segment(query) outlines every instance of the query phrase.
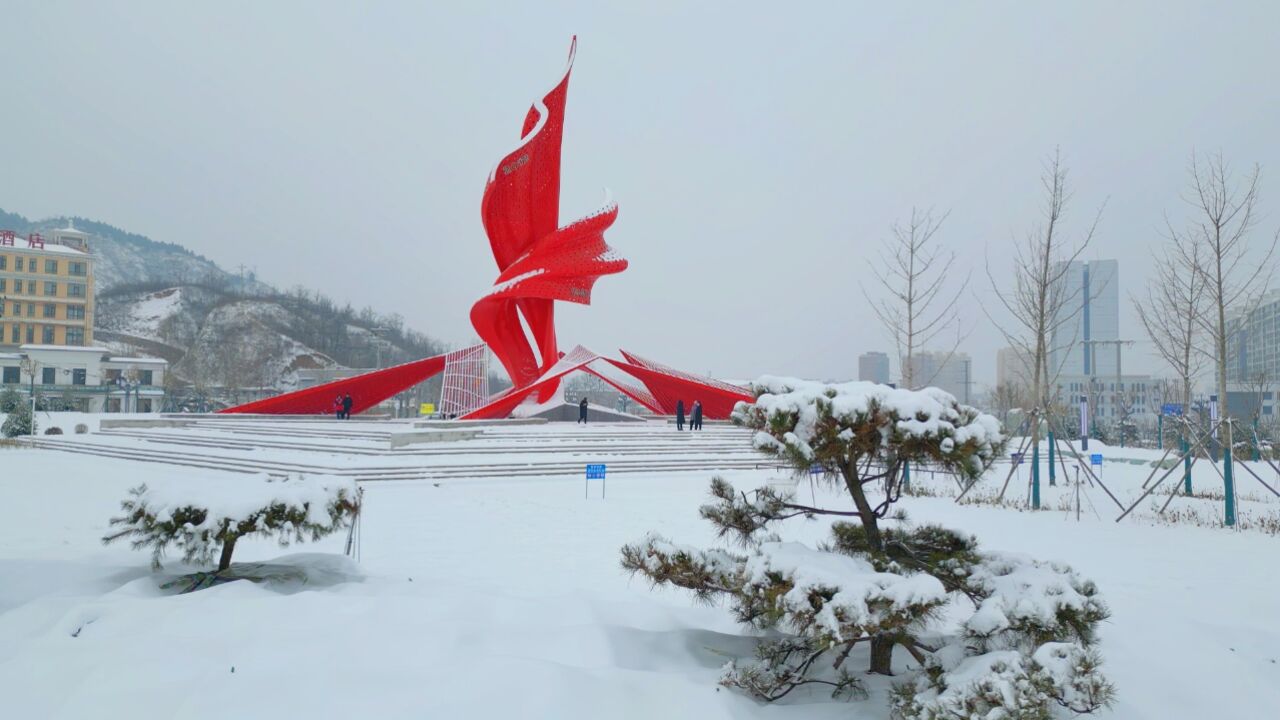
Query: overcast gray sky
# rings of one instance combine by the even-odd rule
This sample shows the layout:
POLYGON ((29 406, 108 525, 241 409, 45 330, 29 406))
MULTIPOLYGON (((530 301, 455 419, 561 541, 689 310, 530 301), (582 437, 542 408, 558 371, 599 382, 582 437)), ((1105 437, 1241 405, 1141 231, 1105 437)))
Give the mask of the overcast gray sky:
MULTIPOLYGON (((959 252, 955 273, 974 271, 971 302, 992 301, 981 263, 1007 270, 1009 244, 1035 220, 1043 158, 1060 145, 1076 186, 1070 229, 1077 230, 1108 199, 1092 257, 1120 260, 1122 298, 1140 291, 1165 210, 1180 218, 1190 150, 1220 150, 1242 170, 1255 161, 1264 166, 1262 235, 1280 225, 1280 44, 1280 4, 1148 2, 1046 3, 627 3, 608 8, 586 3, 81 3, 43 2, 0 5, 5 48, 0 66, 0 207, 34 217, 75 213, 188 247, 230 268, 244 263, 278 286, 307 285, 353 303, 401 313, 412 326, 459 345, 473 338, 468 311, 497 275, 478 216, 483 181, 492 164, 516 142, 526 107, 559 77, 571 34, 579 34, 579 52, 567 103, 561 221, 594 210, 606 185, 620 204, 620 217, 606 239, 632 266, 597 283, 592 307, 559 305, 561 343, 610 352, 620 347, 693 371, 743 378, 770 372, 826 377, 855 377, 857 353, 892 346, 863 303, 860 287, 873 279, 870 261, 892 222, 917 205, 952 211, 940 237, 959 252)), ((999 336, 984 316, 968 311, 976 380, 992 381, 999 336)), ((1121 334, 1141 339, 1133 312, 1123 308, 1121 334)), ((1140 347, 1126 368, 1161 370, 1140 347)))

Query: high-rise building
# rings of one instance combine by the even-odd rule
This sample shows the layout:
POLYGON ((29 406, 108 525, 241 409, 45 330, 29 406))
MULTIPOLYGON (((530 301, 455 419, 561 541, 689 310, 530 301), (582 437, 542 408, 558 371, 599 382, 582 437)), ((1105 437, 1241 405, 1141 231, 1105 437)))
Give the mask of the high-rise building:
POLYGON ((1069 263, 1060 289, 1062 304, 1059 317, 1053 320, 1054 327, 1050 343, 1048 370, 1051 379, 1056 376, 1114 376, 1117 370, 1114 346, 1097 347, 1096 341, 1119 341, 1119 287, 1118 262, 1114 260, 1096 260, 1087 262, 1075 261, 1069 263))
POLYGON ((996 383, 997 387, 1031 387, 1033 380, 1031 360, 1025 352, 1019 348, 1011 347, 1007 347, 997 350, 997 364, 996 383))
POLYGON ((886 384, 890 383, 890 363, 889 356, 885 353, 877 351, 868 351, 858 357, 858 380, 886 384))
POLYGON ((1228 331, 1226 376, 1228 384, 1227 414, 1239 418, 1249 418, 1255 415, 1272 416, 1280 396, 1280 291, 1272 291, 1263 297, 1249 313, 1238 311, 1227 316, 1228 331))
POLYGON ((972 403, 972 374, 971 359, 967 353, 929 352, 930 351, 914 353, 910 361, 912 384, 913 388, 925 387, 937 387, 953 395, 959 402, 967 404, 972 403))
POLYGON ((24 238, 9 230, 0 230, 0 347, 13 349, 20 345, 63 346, 92 346, 94 305, 93 276, 93 257, 89 252, 86 233, 68 227, 52 231, 50 239, 33 232, 24 238))

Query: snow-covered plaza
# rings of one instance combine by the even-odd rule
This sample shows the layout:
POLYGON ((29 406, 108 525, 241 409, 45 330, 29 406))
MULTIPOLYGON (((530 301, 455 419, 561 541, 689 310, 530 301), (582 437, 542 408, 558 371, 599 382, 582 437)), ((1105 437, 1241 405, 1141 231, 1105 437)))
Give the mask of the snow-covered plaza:
MULTIPOLYGON (((652 532, 709 547, 717 543, 712 527, 697 516, 712 476, 721 475, 743 490, 772 483, 830 507, 849 507, 849 495, 792 475, 752 449, 748 431, 714 423, 696 435, 664 422, 482 426, 454 441, 407 421, 196 419, 176 427, 98 427, 96 416, 68 416, 66 434, 0 450, 0 493, 9 516, 0 527, 0 716, 16 718, 256 717, 789 718, 883 717, 890 678, 868 679, 872 702, 843 703, 815 690, 766 705, 716 685, 727 660, 752 654, 753 636, 720 606, 697 605, 687 593, 658 590, 620 569, 619 548, 652 532), (177 596, 159 585, 190 570, 171 554, 154 574, 148 553, 101 541, 131 487, 185 484, 218 487, 259 473, 339 475, 360 483, 365 499, 351 561, 342 560, 346 533, 283 549, 271 541, 242 540, 236 562, 321 553, 328 558, 309 584, 273 587, 240 581, 177 596), (583 479, 587 463, 606 463, 607 481, 583 479), (407 444, 391 448, 393 436, 426 432, 407 444), (92 424, 88 435, 71 432, 81 420, 92 424)), ((1280 501, 1240 472, 1240 530, 1218 528, 1220 482, 1207 462, 1195 467, 1196 498, 1174 498, 1164 520, 1157 513, 1173 477, 1125 519, 1100 487, 1083 486, 1077 520, 1075 486, 1044 487, 1044 511, 1025 510, 1026 467, 1015 472, 1004 507, 990 504, 1010 467, 1001 462, 969 493, 982 502, 957 505, 954 480, 917 471, 900 505, 912 524, 935 522, 979 535, 984 547, 1068 563, 1098 586, 1112 613, 1100 632, 1106 673, 1117 687, 1117 702, 1103 718, 1272 718, 1280 704, 1280 582, 1272 570, 1280 501)), ((1126 504, 1137 498, 1159 452, 1104 447, 1103 482, 1126 504)), ((787 538, 817 544, 830 522, 787 520, 787 538)), ((908 667, 911 657, 899 652, 894 666, 908 667)), ((315 556, 294 561, 320 566, 315 556)))

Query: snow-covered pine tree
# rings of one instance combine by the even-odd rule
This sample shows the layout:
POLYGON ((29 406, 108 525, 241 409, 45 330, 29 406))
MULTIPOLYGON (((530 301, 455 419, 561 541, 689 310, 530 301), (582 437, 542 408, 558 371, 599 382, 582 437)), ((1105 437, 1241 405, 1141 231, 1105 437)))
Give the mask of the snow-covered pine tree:
POLYGON ((0 412, 5 414, 10 413, 23 404, 22 396, 12 387, 7 387, 0 391, 0 412))
POLYGON ((849 658, 863 656, 871 673, 892 674, 893 649, 901 646, 918 666, 897 684, 890 699, 895 716, 915 720, 980 717, 998 707, 1009 719, 1043 720, 1055 704, 1086 713, 1109 703, 1113 689, 1098 670, 1094 626, 1108 615, 1095 587, 1067 567, 1020 556, 980 552, 976 539, 942 527, 885 520, 900 494, 902 463, 926 463, 972 480, 984 473, 1007 443, 997 421, 939 390, 907 391, 870 383, 824 384, 766 376, 752 385, 757 401, 736 408, 734 422, 756 430, 754 446, 805 473, 815 463, 830 471, 852 499, 853 511, 807 506, 769 487, 744 494, 719 477, 711 483, 712 500, 700 513, 740 549, 703 549, 677 545, 655 534, 622 549, 622 566, 656 584, 690 589, 699 600, 728 599, 737 620, 769 633, 752 660, 729 662, 721 683, 773 701, 804 685, 828 686, 834 697, 861 697, 865 692, 849 658), (770 525, 796 517, 836 516, 829 541, 816 548, 781 540, 770 525), (949 628, 936 627, 944 616, 963 618, 949 628))
POLYGON ((0 429, 0 434, 7 438, 33 434, 33 418, 30 406, 26 403, 20 402, 9 413, 0 429))
POLYGON ((124 515, 111 519, 110 524, 119 529, 103 537, 104 545, 128 537, 134 549, 152 548, 152 567, 159 570, 161 559, 170 543, 181 549, 183 561, 190 564, 211 564, 218 553, 217 570, 229 568, 236 542, 241 538, 258 535, 276 538, 281 546, 308 540, 315 541, 344 527, 359 511, 357 490, 352 479, 301 475, 277 481, 264 475, 246 479, 223 480, 216 484, 200 484, 178 481, 152 486, 143 485, 130 490, 130 497, 121 503, 124 515))

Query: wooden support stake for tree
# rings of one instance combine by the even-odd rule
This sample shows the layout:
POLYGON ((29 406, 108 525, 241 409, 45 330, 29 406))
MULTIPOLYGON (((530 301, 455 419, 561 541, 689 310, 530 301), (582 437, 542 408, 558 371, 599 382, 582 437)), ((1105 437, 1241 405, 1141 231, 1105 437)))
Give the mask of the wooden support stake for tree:
POLYGON ((1184 453, 1174 465, 1142 494, 1133 504, 1123 511, 1121 515, 1117 517, 1115 522, 1119 522, 1125 517, 1159 486, 1166 478, 1181 466, 1182 459, 1196 450, 1200 448, 1206 438, 1210 437, 1215 428, 1211 428, 1203 434, 1202 434, 1195 444, 1185 453, 1184 453))

